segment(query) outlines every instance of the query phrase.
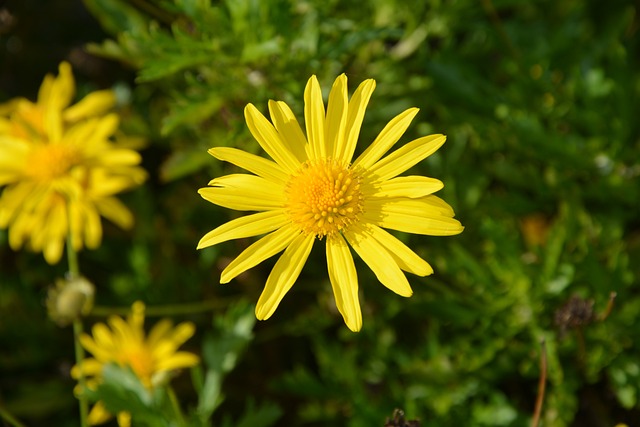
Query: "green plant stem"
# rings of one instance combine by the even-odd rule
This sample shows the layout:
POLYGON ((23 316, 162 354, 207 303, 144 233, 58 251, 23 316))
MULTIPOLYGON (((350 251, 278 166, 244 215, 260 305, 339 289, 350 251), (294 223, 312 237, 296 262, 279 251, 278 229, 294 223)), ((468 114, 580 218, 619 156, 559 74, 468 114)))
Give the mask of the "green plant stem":
MULTIPOLYGON (((84 394, 85 386, 85 380, 83 371, 80 369, 79 385, 82 391, 79 397, 79 405, 81 425, 83 427, 88 427, 88 403, 84 394)), ((83 331, 83 326, 80 318, 74 320, 73 324, 76 365, 80 366, 84 358, 84 349, 83 349, 79 338, 83 331)))
POLYGON ((168 396, 175 414, 177 422, 180 427, 185 427, 186 423, 179 403, 174 391, 173 391, 172 387, 168 385, 166 388, 168 396))
MULTIPOLYGON (((72 222, 69 215, 69 229, 67 237, 67 247, 68 273, 71 278, 80 276, 77 253, 73 245, 73 239, 71 226, 72 222)), ((76 365, 80 367, 84 358, 84 350, 80 342, 80 337, 83 331, 83 326, 81 318, 79 317, 73 321, 74 341, 74 345, 76 365)), ((79 385, 82 391, 79 397, 79 407, 81 427, 88 427, 88 403, 84 394, 85 386, 84 372, 80 369, 79 385)))
POLYGON ((19 421, 11 414, 5 409, 4 408, 0 406, 0 418, 5 421, 10 425, 14 427, 27 427, 19 421))
MULTIPOLYGON (((228 301, 220 299, 214 300, 207 300, 199 302, 180 304, 174 304, 158 306, 153 306, 145 308, 145 315, 150 317, 159 316, 169 316, 200 313, 223 308, 229 305, 228 301)), ((126 315, 130 313, 131 307, 112 307, 94 306, 89 314, 95 316, 126 315)))

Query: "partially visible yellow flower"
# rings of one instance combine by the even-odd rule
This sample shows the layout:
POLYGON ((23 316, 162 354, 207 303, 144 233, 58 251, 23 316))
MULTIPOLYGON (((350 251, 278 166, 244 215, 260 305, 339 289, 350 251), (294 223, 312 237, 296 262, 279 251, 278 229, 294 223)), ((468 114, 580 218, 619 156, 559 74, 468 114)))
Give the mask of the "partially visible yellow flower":
POLYGON ((418 112, 417 108, 408 109, 392 119, 368 148, 353 160, 367 104, 375 86, 374 80, 365 80, 348 100, 347 77, 343 74, 336 79, 329 95, 326 112, 320 87, 315 75, 309 79, 304 95, 305 137, 292 111, 284 102, 268 101, 271 123, 250 103, 244 110, 249 131, 273 161, 233 148, 218 147, 208 150, 217 159, 230 162, 252 173, 227 175, 210 181, 209 187, 198 190, 202 197, 215 204, 235 210, 259 212, 227 222, 207 234, 198 243, 199 249, 233 239, 265 235, 245 250, 223 270, 220 282, 225 283, 270 257, 284 250, 269 276, 256 308, 256 317, 261 320, 269 318, 297 279, 316 240, 325 240, 329 276, 338 309, 350 330, 359 331, 362 325, 356 268, 349 246, 362 258, 383 285, 399 295, 409 297, 412 291, 403 270, 423 277, 433 273, 431 266, 403 243, 384 229, 434 236, 454 235, 462 232, 463 226, 455 219, 453 209, 444 201, 433 194, 444 186, 438 179, 420 176, 398 176, 436 151, 445 142, 446 136, 438 134, 422 137, 408 143, 387 156, 383 157, 400 138, 418 112))
POLYGON ((37 103, 18 98, 0 106, 0 187, 5 186, 0 197, 0 228, 9 228, 9 245, 16 250, 25 245, 35 251, 42 251, 47 262, 54 265, 61 257, 66 237, 71 228, 74 249, 99 247, 102 236, 101 215, 123 228, 129 228, 133 222, 132 213, 113 195, 141 184, 146 178, 146 173, 139 165, 141 158, 136 151, 118 146, 112 139, 118 128, 119 116, 108 111, 115 105, 115 96, 112 90, 101 90, 89 94, 76 104, 71 105, 76 90, 70 65, 64 61, 59 67, 59 76, 46 75, 39 92, 37 103))
MULTIPOLYGON (((172 371, 195 366, 199 361, 198 357, 190 352, 178 351, 178 348, 194 334, 195 326, 189 322, 182 323, 173 328, 171 320, 163 319, 152 328, 148 336, 144 333, 144 304, 139 301, 133 304, 131 313, 126 320, 114 315, 108 319, 108 325, 99 322, 93 326, 92 335, 82 334, 80 340, 83 347, 95 357, 86 359, 72 368, 71 375, 77 379, 83 372, 88 389, 95 389, 102 380, 102 370, 105 365, 114 363, 124 367, 130 367, 143 384, 149 389, 167 382, 172 371)), ((89 423, 93 425, 105 422, 111 418, 102 401, 93 406, 89 416, 89 423)), ((128 425, 129 416, 124 412, 117 416, 121 426, 128 425)))

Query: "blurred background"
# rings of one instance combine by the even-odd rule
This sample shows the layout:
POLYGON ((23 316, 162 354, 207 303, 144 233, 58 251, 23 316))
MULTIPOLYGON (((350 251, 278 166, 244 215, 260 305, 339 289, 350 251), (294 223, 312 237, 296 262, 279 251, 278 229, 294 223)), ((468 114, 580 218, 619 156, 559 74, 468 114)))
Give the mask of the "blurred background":
MULTIPOLYGON (((211 425, 235 425, 228 420, 241 418, 246 425, 382 427, 397 407, 424 427, 493 426, 529 426, 534 412, 544 340, 549 368, 541 425, 583 427, 640 426, 640 291, 637 284, 640 271, 640 5, 632 0, 427 0, 423 1, 258 0, 17 0, 0 2, 0 102, 21 96, 34 100, 43 78, 65 60, 72 64, 80 96, 97 89, 116 88, 124 132, 146 138, 142 164, 151 176, 143 186, 119 197, 135 213, 136 227, 126 232, 105 221, 101 248, 80 252, 80 269, 96 286, 96 311, 85 320, 86 329, 114 307, 124 313, 135 299, 157 307, 180 305, 172 319, 195 321, 198 333, 184 347, 202 356, 205 371, 226 354, 234 355, 233 369, 224 372, 221 403, 211 414, 211 425), (304 84, 316 73, 326 95, 336 75, 346 72, 351 90, 368 77, 378 82, 366 115, 358 150, 363 150, 392 117, 409 107, 421 110, 400 143, 431 133, 447 134, 447 144, 411 171, 440 179, 446 187, 437 194, 450 203, 466 229, 461 235, 447 238, 407 235, 398 236, 434 266, 434 276, 409 278, 415 294, 408 300, 387 291, 363 263, 357 261, 365 326, 359 334, 348 331, 335 307, 322 249, 315 248, 300 278, 270 321, 258 322, 234 342, 228 335, 256 302, 275 259, 269 260, 224 286, 218 283, 220 270, 252 240, 234 241, 196 252, 197 241, 207 232, 238 214, 203 201, 196 191, 213 178, 235 170, 206 154, 211 146, 231 146, 261 152, 244 125, 243 108, 250 101, 266 114, 268 99, 285 100, 302 122, 304 84), (614 291, 617 296, 609 314, 607 307, 614 291)), ((48 319, 45 304, 48 287, 66 272, 65 261, 50 267, 40 254, 9 249, 6 230, 0 230, 0 408, 30 426, 79 426, 70 368, 74 364, 73 333, 48 319)), ((187 413, 203 398, 186 371, 173 384, 187 413)))

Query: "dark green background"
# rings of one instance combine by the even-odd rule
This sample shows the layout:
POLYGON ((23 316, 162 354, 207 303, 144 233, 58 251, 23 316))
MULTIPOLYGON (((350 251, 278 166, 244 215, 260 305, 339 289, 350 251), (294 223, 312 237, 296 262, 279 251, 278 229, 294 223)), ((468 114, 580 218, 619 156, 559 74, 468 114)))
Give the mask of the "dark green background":
MULTIPOLYGON (((301 121, 304 84, 315 73, 326 91, 339 73, 347 72, 351 92, 366 77, 378 81, 364 123, 358 150, 362 150, 394 115, 414 105, 422 109, 402 141, 433 133, 447 133, 448 143, 411 171, 444 180, 445 188, 438 194, 450 203, 467 229, 456 237, 399 236, 434 266, 435 275, 425 278, 410 277, 415 296, 404 300, 382 287, 363 263, 357 262, 365 327, 356 335, 347 330, 334 306, 321 245, 317 245, 302 275, 270 321, 259 323, 238 365, 224 380, 225 400, 212 417, 215 425, 250 412, 249 401, 281 408, 277 426, 381 426, 397 407, 426 426, 529 426, 536 398, 542 338, 546 343, 549 362, 547 392, 542 414, 543 426, 612 427, 619 422, 640 426, 639 272, 640 267, 640 133, 639 4, 631 1, 474 0, 407 2, 392 0, 227 1, 223 2, 120 0, 0 2, 0 101, 23 95, 34 99, 42 78, 63 60, 72 62, 80 94, 114 85, 123 96, 123 130, 149 140, 142 153, 150 178, 144 186, 121 197, 136 215, 136 228, 127 233, 106 222, 103 246, 80 254, 80 268, 97 286, 97 305, 127 307, 138 298, 153 306, 210 301, 213 311, 174 317, 196 321, 199 333, 186 344, 188 350, 203 354, 205 368, 212 363, 222 322, 212 323, 238 302, 256 302, 274 259, 222 287, 217 282, 221 268, 251 242, 239 240, 196 252, 195 246, 202 235, 237 214, 202 201, 196 191, 214 177, 235 170, 205 154, 209 147, 226 144, 259 153, 243 122, 243 106, 252 101, 264 113, 269 98, 287 101, 301 121), (556 324, 557 313, 573 295, 593 303, 595 314, 577 327, 556 324), (604 322, 594 318, 605 310, 611 291, 618 294, 612 313, 604 322)), ((48 267, 41 255, 9 250, 5 231, 0 231, 0 405, 28 425, 78 426, 69 370, 73 363, 72 332, 48 321, 44 304, 47 287, 65 272, 65 263, 48 267)), ((187 412, 199 399, 185 372, 173 383, 187 412)), ((105 318, 91 315, 86 325, 105 318)))

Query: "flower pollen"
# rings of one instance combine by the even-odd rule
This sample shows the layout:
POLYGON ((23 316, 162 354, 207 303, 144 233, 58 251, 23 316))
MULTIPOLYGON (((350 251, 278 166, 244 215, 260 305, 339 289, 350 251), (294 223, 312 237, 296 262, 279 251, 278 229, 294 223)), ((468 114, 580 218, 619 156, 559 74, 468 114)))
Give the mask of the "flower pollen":
POLYGON ((331 159, 309 160, 303 164, 297 173, 292 176, 286 188, 287 210, 292 221, 306 234, 313 234, 320 238, 342 231, 358 218, 362 210, 362 195, 360 189, 360 178, 354 171, 331 159))

